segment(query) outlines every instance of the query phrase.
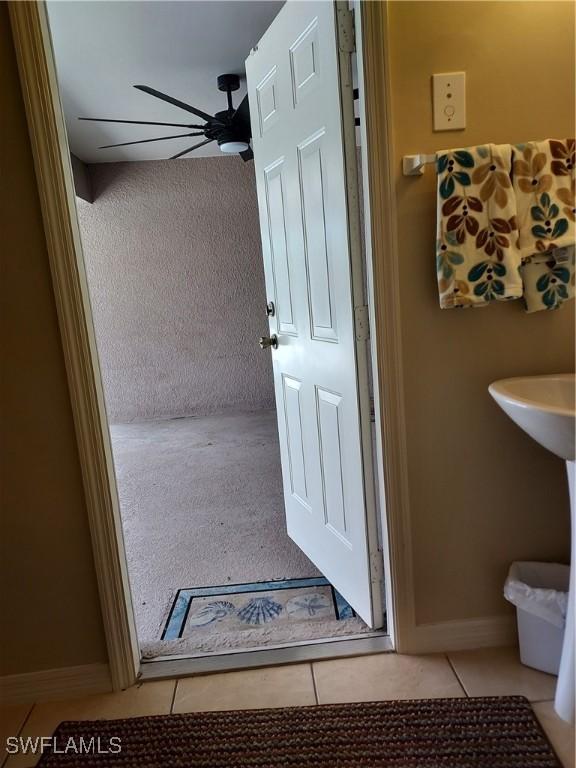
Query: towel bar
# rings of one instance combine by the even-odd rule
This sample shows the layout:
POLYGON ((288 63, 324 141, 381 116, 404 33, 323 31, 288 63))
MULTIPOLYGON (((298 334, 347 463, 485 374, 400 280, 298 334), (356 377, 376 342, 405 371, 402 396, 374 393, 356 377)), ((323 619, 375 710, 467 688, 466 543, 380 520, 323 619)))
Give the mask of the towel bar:
POLYGON ((436 161, 436 154, 417 154, 413 155, 407 155, 403 157, 402 167, 404 176, 419 176, 423 175, 425 169, 425 165, 435 163, 436 161))

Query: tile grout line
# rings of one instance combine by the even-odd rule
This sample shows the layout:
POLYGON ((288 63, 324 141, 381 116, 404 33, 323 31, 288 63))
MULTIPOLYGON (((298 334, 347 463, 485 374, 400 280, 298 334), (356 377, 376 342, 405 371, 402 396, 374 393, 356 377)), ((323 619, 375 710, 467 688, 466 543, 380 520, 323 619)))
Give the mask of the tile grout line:
POLYGON ((450 658, 448 653, 445 653, 445 657, 449 665, 459 684, 466 698, 470 698, 468 691, 467 691, 463 682, 457 672, 455 667, 450 658))
POLYGON ((314 663, 310 661, 309 667, 310 665, 310 670, 311 674, 316 705, 320 705, 319 699, 314 669, 314 663))
POLYGON ((36 702, 33 702, 30 706, 26 716, 23 720, 21 725, 18 731, 18 736, 21 736, 24 729, 29 720, 32 713, 36 706, 36 702))
MULTIPOLYGON (((36 705, 36 702, 32 702, 30 705, 25 717, 23 718, 21 723, 17 731, 16 736, 20 737, 36 705)), ((3 753, 0 753, 0 768, 7 763, 10 756, 5 749, 6 745, 2 745, 3 749, 3 753)))

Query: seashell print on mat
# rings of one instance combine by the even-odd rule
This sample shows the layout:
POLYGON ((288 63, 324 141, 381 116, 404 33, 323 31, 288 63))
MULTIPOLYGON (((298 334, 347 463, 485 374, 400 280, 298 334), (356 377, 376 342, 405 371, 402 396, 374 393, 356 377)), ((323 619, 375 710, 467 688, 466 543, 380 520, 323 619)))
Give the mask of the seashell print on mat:
POLYGON ((300 595, 289 600, 286 606, 286 610, 291 617, 300 618, 312 618, 320 615, 327 616, 334 612, 332 603, 326 595, 316 592, 309 594, 300 595))
POLYGON ((184 654, 192 657, 240 648, 261 648, 297 642, 339 637, 348 638, 373 632, 355 613, 348 603, 323 576, 261 582, 182 588, 172 597, 172 605, 161 637, 142 646, 143 657, 147 659, 184 654))
POLYGON ((274 600, 268 597, 251 598, 251 600, 237 612, 237 616, 243 623, 248 624, 259 625, 267 623, 277 618, 283 610, 282 606, 274 600))
POLYGON ((191 626, 205 626, 214 622, 221 620, 235 611, 235 607, 231 602, 225 601, 215 601, 202 606, 197 612, 195 612, 189 617, 188 622, 191 626))

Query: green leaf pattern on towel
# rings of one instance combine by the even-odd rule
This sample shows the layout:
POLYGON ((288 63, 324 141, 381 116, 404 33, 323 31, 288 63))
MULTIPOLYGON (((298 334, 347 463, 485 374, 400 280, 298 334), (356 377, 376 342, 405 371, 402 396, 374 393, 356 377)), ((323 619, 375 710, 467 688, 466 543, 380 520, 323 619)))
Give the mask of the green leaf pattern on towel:
POLYGON ((437 271, 442 307, 464 307, 505 297, 505 277, 507 273, 505 254, 517 241, 517 223, 514 216, 507 216, 505 211, 509 198, 511 183, 507 171, 499 157, 494 156, 490 146, 483 146, 468 150, 461 149, 439 155, 437 160, 438 190, 442 204, 437 251, 437 271), (466 261, 463 252, 477 251, 478 260, 466 271, 456 269, 466 261))
POLYGON ((558 205, 552 202, 549 193, 543 193, 540 197, 537 205, 531 206, 531 215, 534 222, 538 222, 532 228, 532 234, 540 241, 548 241, 548 246, 567 232, 568 228, 568 219, 564 217, 560 217, 560 209, 558 205))
POLYGON ((576 141, 570 139, 563 141, 551 140, 512 147, 512 168, 506 167, 505 156, 488 145, 440 153, 437 158, 439 205, 436 268, 442 307, 463 307, 520 296, 507 288, 509 283, 516 284, 519 272, 525 280, 525 297, 533 312, 535 298, 543 309, 555 309, 574 294, 574 263, 554 259, 554 250, 565 246, 573 231, 576 214, 575 193, 576 141), (524 218, 517 217, 515 191, 523 196, 524 218), (527 295, 528 269, 532 269, 530 283, 530 300, 527 295), (524 267, 520 269, 520 248, 524 267))
POLYGON ((518 187, 530 202, 527 208, 522 200, 522 219, 526 232, 530 232, 532 241, 521 238, 523 259, 522 273, 525 289, 524 293, 528 311, 559 309, 563 302, 574 296, 574 245, 576 144, 573 138, 563 141, 553 140, 516 146, 513 171, 518 187))
POLYGON ((568 298, 568 293, 567 286, 570 280, 570 270, 566 267, 558 265, 554 262, 548 267, 548 271, 538 279, 536 286, 538 291, 542 293, 542 300, 545 306, 549 309, 556 309, 562 302, 568 298))

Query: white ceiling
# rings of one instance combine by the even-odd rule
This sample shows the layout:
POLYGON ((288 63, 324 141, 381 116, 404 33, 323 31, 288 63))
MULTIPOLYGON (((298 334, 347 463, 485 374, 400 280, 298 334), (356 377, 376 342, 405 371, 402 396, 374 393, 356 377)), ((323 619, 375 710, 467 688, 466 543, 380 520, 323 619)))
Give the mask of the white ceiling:
MULTIPOLYGON (((244 74, 244 60, 282 7, 284 0, 130 0, 49 0, 48 9, 55 56, 71 151, 86 163, 164 159, 203 139, 188 138, 103 150, 97 149, 101 145, 185 133, 186 129, 84 122, 77 120, 80 116, 183 123, 202 123, 193 115, 133 88, 134 83, 147 85, 212 114, 226 108, 226 94, 217 90, 216 77, 224 73, 244 74)), ((191 153, 186 158, 221 155, 217 145, 213 143, 191 153)), ((235 107, 247 92, 243 81, 240 88, 233 96, 235 107)))

